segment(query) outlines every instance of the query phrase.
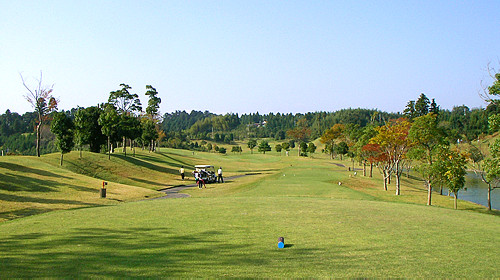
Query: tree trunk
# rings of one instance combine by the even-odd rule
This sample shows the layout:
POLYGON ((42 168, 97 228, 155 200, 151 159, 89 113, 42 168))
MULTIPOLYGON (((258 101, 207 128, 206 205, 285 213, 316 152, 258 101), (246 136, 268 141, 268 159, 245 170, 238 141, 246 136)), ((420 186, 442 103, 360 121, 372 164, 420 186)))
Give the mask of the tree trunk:
POLYGON ((63 154, 61 151, 60 163, 61 167, 63 164, 63 154))
POLYGON ((454 192, 454 207, 455 211, 457 208, 457 204, 458 192, 454 192))
POLYGON ((79 158, 82 158, 82 149, 80 145, 79 150, 79 158))
POLYGON ((395 193, 396 195, 400 195, 400 176, 398 175, 396 175, 396 193, 395 193))
POLYGON ((41 121, 40 121, 36 128, 37 135, 36 136, 36 151, 37 157, 40 157, 40 148, 41 132, 41 125, 42 125, 41 121))
POLYGON ((388 190, 387 183, 388 185, 388 180, 387 171, 385 170, 383 170, 384 184, 384 190, 386 191, 388 190))
POLYGON ((370 163, 370 170, 369 177, 372 178, 373 174, 373 163, 370 163))
POLYGON ((396 181, 396 195, 400 195, 400 175, 401 177, 400 165, 399 160, 396 164, 396 175, 395 173, 396 181))
POLYGON ((154 151, 154 141, 152 138, 151 143, 150 152, 153 151, 154 151))
POLYGON ((126 138, 127 137, 123 136, 123 152, 126 157, 126 138))
POLYGON ((110 136, 108 136, 108 160, 110 160, 111 149, 110 136))
POLYGON ((363 161, 363 176, 366 177, 366 161, 363 161))
POLYGON ((491 205, 491 185, 492 184, 488 183, 488 210, 490 211, 492 210, 491 205))
POLYGON ((429 205, 431 205, 432 193, 432 186, 430 181, 428 180, 426 180, 426 181, 428 188, 428 196, 427 205, 431 206, 429 205))

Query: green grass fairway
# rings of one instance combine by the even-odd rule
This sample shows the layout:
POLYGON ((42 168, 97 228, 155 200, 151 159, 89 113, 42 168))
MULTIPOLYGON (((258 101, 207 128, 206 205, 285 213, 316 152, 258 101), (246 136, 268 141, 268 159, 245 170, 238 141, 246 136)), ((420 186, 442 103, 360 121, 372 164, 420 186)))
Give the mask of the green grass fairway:
MULTIPOLYGON (((500 223, 498 215, 475 212, 473 204, 461 201, 462 209, 470 209, 474 211, 453 210, 436 196, 437 207, 421 206, 418 197, 426 195, 425 189, 418 189, 418 182, 406 181, 402 188, 403 195, 397 199, 381 190, 379 178, 350 177, 351 173, 327 160, 255 154, 222 155, 171 150, 164 150, 168 153, 150 155, 145 153, 137 156, 143 164, 129 163, 141 167, 145 175, 137 174, 135 170, 123 173, 130 184, 122 185, 148 191, 152 188, 140 185, 161 168, 175 169, 179 161, 192 164, 207 163, 223 166, 226 175, 253 174, 221 184, 208 185, 207 189, 189 189, 190 198, 149 200, 51 212, 0 223, 0 278, 157 278, 164 277, 187 278, 307 278, 499 278, 500 223), (278 250, 277 243, 280 236, 285 238, 286 248, 278 250)), ((75 167, 55 168, 54 164, 43 163, 52 174, 74 174, 75 167)), ((166 177, 165 184, 176 185, 181 183, 175 171, 166 177)), ((103 171, 102 176, 110 178, 115 175, 103 171)), ((40 176, 51 176, 39 170, 40 176)))
POLYGON ((459 277, 496 278, 500 276, 498 268, 499 222, 496 216, 419 206, 370 201, 323 199, 299 197, 286 198, 234 197, 209 199, 203 198, 148 201, 105 207, 52 213, 4 223, 0 227, 0 248, 1 252, 0 277, 140 277, 350 277, 398 277, 455 278, 459 277), (277 238, 284 236, 287 249, 277 249, 277 238))

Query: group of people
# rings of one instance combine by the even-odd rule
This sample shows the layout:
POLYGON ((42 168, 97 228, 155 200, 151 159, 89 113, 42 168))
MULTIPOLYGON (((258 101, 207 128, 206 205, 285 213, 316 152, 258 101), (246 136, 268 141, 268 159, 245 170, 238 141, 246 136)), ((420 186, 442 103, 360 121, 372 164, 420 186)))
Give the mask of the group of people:
MULTIPOLYGON (((204 186, 206 189, 206 183, 204 179, 202 178, 206 178, 208 177, 208 173, 204 170, 196 171, 196 169, 193 173, 197 184, 200 190, 204 186)), ((221 166, 217 171, 217 182, 220 183, 224 183, 223 175, 221 166)), ((182 165, 179 171, 181 175, 181 179, 184 180, 185 178, 185 170, 183 166, 182 165)))

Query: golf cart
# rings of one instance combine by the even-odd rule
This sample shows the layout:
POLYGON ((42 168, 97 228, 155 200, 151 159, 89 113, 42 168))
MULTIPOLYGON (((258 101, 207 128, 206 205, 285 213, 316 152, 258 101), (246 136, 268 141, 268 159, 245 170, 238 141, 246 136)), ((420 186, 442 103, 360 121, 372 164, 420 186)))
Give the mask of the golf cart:
POLYGON ((196 165, 193 174, 196 173, 201 174, 201 177, 205 183, 212 183, 216 182, 216 178, 217 179, 214 166, 210 165, 196 165))

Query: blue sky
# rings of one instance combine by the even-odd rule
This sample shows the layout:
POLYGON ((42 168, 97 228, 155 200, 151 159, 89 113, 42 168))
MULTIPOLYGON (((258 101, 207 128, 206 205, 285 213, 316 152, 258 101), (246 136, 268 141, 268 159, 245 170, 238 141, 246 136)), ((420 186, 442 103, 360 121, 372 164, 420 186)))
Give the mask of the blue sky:
POLYGON ((43 84, 54 85, 54 95, 60 99, 59 109, 91 106, 107 101, 110 92, 119 89, 119 83, 128 83, 146 105, 145 86, 150 83, 157 89, 162 100, 161 113, 179 110, 208 110, 216 113, 287 112, 334 111, 344 108, 373 108, 393 112, 402 111, 409 100, 416 100, 422 91, 445 109, 464 104, 471 107, 485 106, 478 94, 481 80, 491 82, 486 71, 488 62, 498 68, 500 61, 500 1, 229 1, 21 1, 0 0, 0 114, 8 110, 21 113, 33 110, 23 96, 26 92, 21 83, 20 73, 33 85, 43 70, 43 84))

